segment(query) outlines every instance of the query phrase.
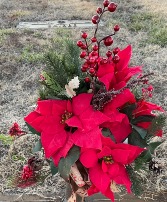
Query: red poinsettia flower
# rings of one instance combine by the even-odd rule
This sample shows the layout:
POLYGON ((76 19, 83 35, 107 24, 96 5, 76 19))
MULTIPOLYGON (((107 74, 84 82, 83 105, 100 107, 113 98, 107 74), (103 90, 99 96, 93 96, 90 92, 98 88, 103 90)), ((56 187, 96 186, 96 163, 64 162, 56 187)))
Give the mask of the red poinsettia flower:
POLYGON ((99 128, 100 124, 110 119, 102 113, 98 111, 94 111, 91 105, 90 105, 93 94, 82 93, 72 98, 72 101, 62 100, 46 100, 38 101, 38 106, 36 110, 32 112, 26 117, 25 116, 25 121, 29 124, 36 130, 41 133, 41 141, 45 151, 46 158, 54 157, 55 164, 57 165, 61 157, 65 157, 70 149, 74 144, 80 146, 88 148, 101 148, 101 138, 100 140, 101 131, 99 128))
MULTIPOLYGON (((141 116, 150 115, 148 116, 156 117, 156 115, 151 112, 154 111, 159 111, 164 112, 164 110, 159 106, 155 104, 148 102, 144 100, 139 100, 137 104, 137 108, 133 111, 133 115, 135 118, 141 116)), ((145 129, 148 129, 150 127, 151 123, 152 122, 141 122, 136 125, 145 129)), ((156 133, 156 136, 158 136, 162 137, 162 132, 163 134, 162 130, 158 130, 156 133)))
POLYGON ((109 128, 115 139, 117 143, 119 143, 126 139, 129 134, 131 133, 132 129, 128 118, 127 115, 119 112, 118 109, 121 109, 125 104, 130 103, 135 103, 136 101, 134 96, 130 91, 129 89, 126 89, 115 97, 109 103, 105 105, 103 112, 106 115, 110 118, 110 120, 102 124, 102 127, 109 128))
POLYGON ((100 81, 104 83, 107 89, 108 90, 113 89, 113 88, 117 90, 123 88, 133 75, 134 75, 141 72, 141 68, 140 66, 134 67, 128 67, 129 62, 131 57, 131 51, 132 53, 131 46, 129 45, 124 49, 118 52, 118 57, 119 55, 120 60, 117 64, 113 63, 111 59, 106 63, 103 64, 99 63, 99 67, 98 70, 97 75, 100 81))
POLYGON ((140 154, 140 153, 145 150, 137 146, 134 146, 127 144, 120 143, 116 144, 109 138, 103 137, 102 135, 102 141, 103 147, 101 151, 100 150, 90 149, 82 149, 81 152, 80 160, 83 165, 87 168, 89 168, 89 176, 91 181, 96 188, 96 190, 92 190, 92 187, 91 189, 88 193, 92 193, 97 192, 98 189, 102 194, 103 194, 113 200, 114 198, 113 194, 110 188, 111 184, 113 182, 117 184, 124 185, 126 186, 128 192, 130 193, 131 191, 131 182, 130 180, 127 172, 125 166, 133 162, 140 154))

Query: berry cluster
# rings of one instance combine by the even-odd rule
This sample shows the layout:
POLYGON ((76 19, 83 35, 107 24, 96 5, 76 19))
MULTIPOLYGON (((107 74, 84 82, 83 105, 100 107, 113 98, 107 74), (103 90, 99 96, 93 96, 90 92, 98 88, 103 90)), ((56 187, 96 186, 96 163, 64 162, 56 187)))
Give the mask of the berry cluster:
POLYGON ((9 130, 9 135, 12 136, 16 136, 14 137, 19 136, 21 136, 25 134, 26 134, 26 132, 21 130, 20 125, 19 127, 18 123, 14 123, 13 125, 9 130))
POLYGON ((90 82, 93 78, 97 76, 96 74, 98 69, 99 64, 103 64, 109 62, 118 63, 120 59, 118 55, 119 49, 120 48, 116 48, 111 51, 110 49, 107 50, 106 55, 108 57, 101 57, 100 54, 100 46, 102 41, 106 47, 110 47, 113 43, 113 39, 112 36, 117 32, 118 32, 120 28, 119 25, 115 25, 113 29, 113 33, 106 36, 101 39, 97 39, 97 33, 99 26, 98 26, 101 20, 103 14, 108 11, 109 12, 113 12, 117 9, 117 4, 108 0, 104 0, 103 3, 103 8, 99 7, 97 8, 96 13, 97 14, 92 17, 92 23, 96 25, 96 30, 95 28, 94 36, 90 39, 88 39, 88 35, 86 32, 82 32, 81 36, 82 40, 77 41, 77 46, 82 50, 79 57, 85 60, 81 68, 81 71, 87 74, 87 77, 85 78, 85 82, 90 82))
POLYGON ((28 179, 33 177, 34 176, 34 172, 32 168, 28 165, 25 165, 23 168, 22 174, 21 177, 23 180, 28 180, 28 179))

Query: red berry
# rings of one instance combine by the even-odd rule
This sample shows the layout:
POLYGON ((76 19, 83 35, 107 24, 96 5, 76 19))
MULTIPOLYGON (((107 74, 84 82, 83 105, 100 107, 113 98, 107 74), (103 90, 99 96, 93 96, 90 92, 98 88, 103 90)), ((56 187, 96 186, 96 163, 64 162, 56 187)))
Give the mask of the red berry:
POLYGON ((108 9, 110 12, 114 12, 116 10, 117 6, 118 5, 113 2, 112 2, 108 5, 108 9))
POLYGON ((120 30, 120 26, 119 25, 115 25, 114 28, 115 33, 116 32, 120 30))
POLYGON ((87 48, 87 47, 84 43, 80 48, 84 50, 88 49, 87 48))
POLYGON ((84 44, 83 43, 80 39, 78 42, 77 40, 77 46, 80 47, 84 44))
POLYGON ((94 51, 97 51, 98 50, 98 46, 96 45, 95 45, 92 47, 94 51))
POLYGON ((88 70, 82 66, 81 69, 82 72, 86 72, 88 70))
POLYGON ((90 68, 89 71, 90 74, 95 74, 95 69, 94 68, 90 68))
POLYGON ((89 77, 85 77, 84 81, 88 83, 91 81, 89 77))
POLYGON ((107 7, 109 5, 110 1, 108 0, 104 0, 103 3, 104 7, 107 7))
POLYGON ((83 32, 81 36, 82 38, 86 39, 88 35, 87 34, 86 32, 83 32))
POLYGON ((93 24, 97 24, 99 21, 99 16, 98 15, 94 15, 92 18, 92 22, 93 24))
POLYGON ((115 64, 119 62, 120 61, 120 57, 117 55, 115 55, 112 59, 113 63, 115 63, 115 64))
POLYGON ((86 62, 81 66, 85 69, 87 69, 89 66, 87 62, 86 62))
POLYGON ((103 11, 101 7, 98 7, 96 12, 99 14, 101 14, 103 11))
POLYGON ((84 51, 82 51, 80 55, 80 58, 83 58, 88 54, 84 51))
POLYGON ((108 57, 112 56, 112 53, 109 49, 106 53, 107 58, 108 57))
POLYGON ((96 51, 92 51, 90 54, 90 56, 98 56, 98 53, 96 51))
POLYGON ((100 63, 101 65, 109 63, 107 62, 109 61, 105 58, 102 58, 100 61, 100 63))
POLYGON ((93 64, 96 62, 96 59, 92 57, 89 59, 89 61, 92 65, 93 64))
POLYGON ((113 54, 116 55, 120 50, 117 46, 113 51, 113 54))
POLYGON ((94 38, 91 38, 91 40, 94 44, 95 41, 96 43, 97 41, 96 37, 92 37, 94 38))
POLYGON ((104 42, 105 46, 110 46, 113 42, 113 40, 111 36, 106 38, 105 37, 104 42))

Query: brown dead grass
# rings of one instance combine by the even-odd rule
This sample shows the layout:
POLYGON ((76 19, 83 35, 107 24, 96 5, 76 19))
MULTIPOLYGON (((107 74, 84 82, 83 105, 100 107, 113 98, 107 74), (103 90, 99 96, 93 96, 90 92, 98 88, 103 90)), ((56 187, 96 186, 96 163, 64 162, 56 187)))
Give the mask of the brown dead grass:
POLYGON ((155 13, 159 15, 164 16, 167 20, 167 1, 165 0, 139 0, 139 4, 140 3, 147 8, 150 12, 155 13))

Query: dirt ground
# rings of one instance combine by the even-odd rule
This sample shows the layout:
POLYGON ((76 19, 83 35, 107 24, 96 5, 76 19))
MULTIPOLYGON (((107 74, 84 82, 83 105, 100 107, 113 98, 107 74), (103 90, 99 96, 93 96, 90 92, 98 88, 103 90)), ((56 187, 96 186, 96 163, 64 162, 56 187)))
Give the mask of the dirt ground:
MULTIPOLYGON (((9 2, 5 0, 0 0, 0 134, 6 134, 11 125, 15 122, 19 123, 23 129, 27 130, 24 123, 23 118, 26 115, 32 110, 38 97, 39 75, 41 71, 46 67, 43 61, 43 55, 53 44, 55 49, 59 48, 57 44, 64 38, 68 37, 76 41, 79 37, 80 29, 74 30, 61 29, 37 30, 21 30, 15 29, 19 22, 26 21, 37 21, 67 19, 90 19, 95 13, 96 7, 101 5, 102 0, 13 0, 9 2)), ((155 87, 154 93, 153 102, 162 106, 167 111, 167 48, 165 35, 167 24, 167 4, 166 0, 115 0, 118 4, 118 11, 112 15, 111 19, 108 14, 103 20, 106 24, 106 29, 102 28, 101 35, 105 32, 110 32, 112 25, 118 23, 122 27, 115 39, 115 46, 125 47, 126 45, 131 44, 133 48, 133 54, 131 62, 132 65, 143 65, 144 72, 154 72, 154 76, 150 77, 152 85, 155 87)), ((49 176, 45 183, 36 187, 23 190, 19 189, 10 189, 10 183, 13 177, 24 163, 30 154, 30 150, 22 151, 24 138, 19 140, 16 147, 10 150, 10 157, 7 152, 8 146, 5 147, 0 141, 0 192, 6 195, 15 194, 36 194, 41 197, 50 197, 50 200, 61 201, 64 195, 65 184, 59 176, 53 177, 49 176), (24 156, 24 161, 18 160, 16 161, 11 158, 11 155, 24 156)), ((166 171, 148 186, 148 190, 152 187, 156 188, 156 192, 162 192, 167 190, 167 176, 166 171)), ((158 151, 158 155, 165 160, 165 165, 167 165, 167 140, 158 151)), ((24 149, 28 145, 32 145, 33 140, 28 137, 24 149)), ((158 202, 163 202, 167 201, 164 197, 157 199, 158 202)), ((164 129, 164 141, 167 136, 167 126, 164 129)), ((6 201, 0 195, 0 201, 6 201)), ((9 200, 14 202, 13 195, 9 200)))

